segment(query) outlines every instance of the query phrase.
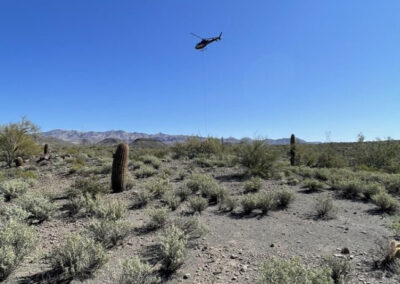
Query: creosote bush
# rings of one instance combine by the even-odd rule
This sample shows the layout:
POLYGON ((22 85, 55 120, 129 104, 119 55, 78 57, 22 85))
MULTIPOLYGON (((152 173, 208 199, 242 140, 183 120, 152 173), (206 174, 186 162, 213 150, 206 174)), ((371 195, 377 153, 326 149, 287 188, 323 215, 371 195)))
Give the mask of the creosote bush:
POLYGON ((189 199, 189 207, 192 211, 194 213, 200 213, 206 209, 208 205, 208 201, 204 198, 199 196, 196 196, 189 199))
POLYGON ((68 192, 68 196, 70 197, 74 197, 80 194, 84 194, 89 193, 92 197, 96 197, 104 194, 109 193, 109 192, 108 188, 100 184, 95 177, 90 177, 92 178, 80 178, 76 179, 74 184, 70 191, 68 192))
POLYGON ((98 206, 94 206, 92 210, 95 216, 99 218, 116 221, 123 218, 127 211, 127 207, 125 203, 121 200, 117 199, 109 201, 99 201, 96 205, 98 206))
POLYGON ((157 174, 157 170, 150 166, 146 165, 143 166, 135 170, 133 173, 134 174, 136 178, 145 178, 150 177, 156 174, 157 174))
POLYGON ((161 162, 157 157, 150 155, 146 155, 139 157, 139 160, 145 164, 153 166, 155 169, 159 169, 160 165, 161 167, 161 162))
POLYGON ((185 234, 188 242, 190 242, 200 238, 204 236, 208 231, 208 230, 201 222, 199 217, 197 216, 192 216, 188 217, 179 217, 173 220, 172 223, 177 227, 182 230, 185 234))
POLYGON ((52 251, 50 259, 51 260, 53 269, 64 273, 70 277, 74 278, 86 278, 92 274, 95 271, 103 266, 107 262, 108 258, 105 250, 101 244, 96 242, 92 239, 82 236, 77 233, 69 234, 62 243, 52 251))
POLYGON ((257 209, 257 197, 253 194, 249 195, 247 195, 241 198, 240 202, 244 213, 246 214, 250 214, 254 209, 257 209))
POLYGON ((243 143, 239 149, 239 162, 246 170, 246 174, 249 176, 258 176, 263 178, 267 178, 271 176, 273 169, 277 156, 266 143, 265 141, 256 140, 251 143, 243 143))
POLYGON ((10 220, 15 220, 15 221, 23 223, 26 222, 30 215, 30 213, 25 210, 21 207, 17 205, 11 205, 13 206, 9 206, 1 208, 0 211, 1 218, 7 221, 10 220))
POLYGON ((34 229, 29 227, 25 224, 22 224, 14 220, 9 220, 0 225, 0 281, 5 280, 12 271, 18 266, 25 256, 29 254, 34 247, 36 241, 36 237, 34 233, 34 229))
POLYGON ((120 263, 121 270, 121 274, 118 280, 118 284, 157 284, 161 282, 159 278, 153 275, 152 270, 150 265, 142 261, 136 256, 130 259, 127 259, 120 263))
POLYGON ((324 184, 318 180, 309 178, 309 179, 304 180, 303 185, 303 186, 311 191, 316 191, 324 188, 324 184))
POLYGON ((346 283, 348 277, 351 271, 351 267, 350 260, 347 258, 339 258, 330 256, 325 258, 325 262, 326 264, 331 270, 332 271, 331 276, 334 281, 335 284, 342 284, 346 283))
POLYGON ((297 258, 293 258, 288 260, 281 260, 273 257, 263 264, 259 271, 259 275, 258 277, 257 284, 268 284, 272 283, 277 284, 286 284, 290 283, 307 284, 333 284, 334 282, 331 276, 331 270, 329 267, 315 268, 311 268, 303 266, 297 258))
POLYGON ((165 271, 169 273, 176 271, 183 263, 186 255, 187 247, 187 237, 184 231, 183 231, 175 225, 171 225, 166 228, 163 234, 160 238, 160 245, 162 261, 162 266, 165 271))
POLYGON ((162 197, 162 201, 166 203, 171 210, 176 210, 180 204, 181 199, 176 194, 176 192, 172 191, 168 191, 164 193, 162 197))
POLYGON ((143 190, 139 190, 135 197, 135 206, 140 208, 141 207, 145 207, 154 197, 153 193, 145 189, 141 189, 143 190))
POLYGON ((170 183, 168 179, 164 179, 156 177, 157 178, 153 178, 149 179, 145 185, 145 189, 153 194, 154 197, 158 198, 162 196, 165 192, 172 191, 172 184, 170 183))
POLYGON ((294 200, 294 192, 291 190, 287 188, 284 188, 276 192, 275 193, 275 202, 277 207, 283 209, 288 207, 290 203, 294 200))

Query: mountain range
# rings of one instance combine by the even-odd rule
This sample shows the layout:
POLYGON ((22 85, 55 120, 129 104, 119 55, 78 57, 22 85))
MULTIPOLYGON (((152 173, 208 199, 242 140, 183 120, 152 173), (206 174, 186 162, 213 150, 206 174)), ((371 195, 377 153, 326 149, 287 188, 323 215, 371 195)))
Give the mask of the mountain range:
MULTIPOLYGON (((113 130, 101 132, 91 131, 84 132, 73 130, 68 130, 56 129, 51 131, 41 132, 42 136, 50 138, 56 138, 56 139, 75 144, 86 144, 84 145, 93 144, 114 144, 113 142, 123 141, 129 143, 133 142, 137 139, 152 139, 167 144, 172 144, 176 142, 183 142, 188 138, 194 136, 184 135, 171 135, 162 133, 152 134, 133 132, 128 132, 120 130, 113 130)), ((281 138, 279 139, 267 139, 268 143, 272 145, 285 145, 290 143, 290 138, 281 138)), ((223 138, 226 143, 237 143, 243 141, 250 141, 253 139, 247 138, 237 139, 232 137, 223 138)), ((297 143, 308 143, 307 141, 297 138, 296 139, 297 143)), ((200 139, 204 139, 206 137, 199 137, 200 139)))

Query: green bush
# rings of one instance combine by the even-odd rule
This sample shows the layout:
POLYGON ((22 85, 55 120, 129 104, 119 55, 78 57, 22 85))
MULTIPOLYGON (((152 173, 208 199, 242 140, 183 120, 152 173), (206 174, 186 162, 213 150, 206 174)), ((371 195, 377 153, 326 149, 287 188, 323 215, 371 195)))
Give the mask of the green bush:
POLYGON ((204 198, 199 196, 196 196, 189 199, 189 207, 192 211, 192 212, 196 213, 196 212, 200 213, 206 209, 208 205, 208 201, 204 198))
POLYGON ((189 138, 183 143, 177 143, 172 147, 173 157, 177 159, 177 158, 181 158, 185 157, 191 159, 200 156, 206 156, 213 155, 222 154, 223 148, 219 140, 214 138, 208 138, 205 140, 201 140, 195 137, 189 138))
POLYGON ((74 184, 72 188, 68 193, 69 198, 70 197, 74 197, 80 194, 89 194, 93 197, 96 197, 104 194, 109 193, 109 189, 99 183, 95 177, 90 177, 92 178, 80 178, 76 179, 74 184))
POLYGON ((34 229, 29 227, 25 224, 21 224, 14 220, 10 220, 0 225, 0 281, 5 280, 12 271, 20 264, 24 257, 30 253, 33 249, 35 245, 36 239, 34 232, 34 229))
POLYGON ((253 194, 249 195, 245 195, 245 196, 241 198, 240 202, 244 213, 246 214, 250 214, 254 209, 257 209, 257 196, 253 194))
POLYGON ((190 195, 192 193, 191 189, 186 186, 179 186, 175 191, 175 195, 177 196, 183 201, 187 200, 187 199, 190 195))
POLYGON ((325 258, 326 265, 330 268, 332 272, 331 275, 332 279, 333 279, 335 284, 343 284, 347 282, 347 279, 351 271, 351 265, 349 259, 345 258, 345 259, 329 256, 329 257, 325 258))
POLYGON ((172 226, 167 227, 160 239, 160 245, 162 261, 162 266, 165 271, 170 273, 176 271, 183 263, 186 255, 187 247, 187 237, 184 231, 174 225, 170 225, 172 226))
POLYGON ((54 270, 62 272, 73 278, 85 278, 93 274, 93 272, 99 269, 107 262, 108 258, 105 250, 102 245, 89 238, 81 236, 77 233, 69 234, 62 243, 52 251, 50 258, 54 270))
POLYGON ((254 192, 256 192, 260 190, 262 185, 262 180, 258 177, 251 177, 250 179, 244 182, 244 185, 245 193, 254 192))
POLYGON ((336 217, 337 208, 334 206, 332 198, 330 196, 326 195, 327 196, 321 196, 316 198, 315 201, 315 205, 316 217, 322 219, 328 220, 336 217))
POLYGON ((341 181, 337 182, 333 187, 333 189, 338 190, 341 192, 344 197, 351 199, 357 199, 362 197, 364 192, 364 189, 367 185, 360 180, 358 179, 349 179, 351 180, 341 181))
POLYGON ((301 264, 299 260, 295 258, 287 260, 280 260, 273 257, 264 263, 259 271, 259 274, 257 282, 259 284, 268 284, 272 283, 277 284, 286 284, 290 283, 303 284, 334 284, 333 280, 331 277, 331 270, 327 267, 317 268, 313 268, 305 267, 301 264))
POLYGON ((157 284, 161 282, 159 278, 153 275, 150 265, 141 261, 136 255, 134 258, 128 259, 124 261, 120 264, 122 270, 121 275, 118 281, 119 284, 157 284))
POLYGON ((89 224, 88 229, 89 233, 93 239, 103 244, 107 249, 116 245, 128 235, 130 230, 130 226, 128 222, 121 220, 106 220, 108 219, 100 220, 95 219, 89 224))
POLYGON ((102 201, 96 202, 96 206, 93 206, 92 211, 96 217, 104 219, 109 220, 115 221, 123 218, 127 211, 127 207, 125 203, 121 200, 115 199, 117 200, 106 201, 108 202, 102 201))
POLYGON ((303 186, 311 191, 316 191, 324 188, 324 183, 323 183, 318 180, 309 178, 303 181, 303 186))
POLYGON ((246 174, 249 176, 259 176, 263 178, 267 178, 271 176, 277 156, 267 145, 265 141, 256 140, 249 144, 248 143, 242 144, 239 153, 239 162, 246 170, 246 174))
POLYGON ((275 202, 277 207, 280 208, 287 208, 289 205, 294 199, 294 192, 291 190, 287 188, 285 188, 280 190, 275 193, 275 202))
POLYGON ((225 211, 226 212, 230 212, 234 210, 237 206, 238 205, 236 199, 233 198, 229 196, 225 196, 223 200, 219 203, 219 210, 225 211))
POLYGON ((30 187, 29 183, 23 180, 19 179, 10 179, 12 180, 7 180, 0 183, 0 192, 3 196, 5 201, 9 201, 20 196, 21 196, 26 193, 27 189, 30 187))
POLYGON ((376 194, 371 197, 372 201, 381 211, 386 213, 393 214, 397 212, 398 210, 399 205, 396 199, 395 199, 385 192, 381 192, 377 194, 376 194))
POLYGON ((150 155, 144 155, 139 158, 144 164, 151 165, 156 169, 157 169, 161 166, 161 162, 157 157, 150 155))
POLYGON ((30 215, 31 214, 19 206, 17 205, 12 205, 14 206, 9 206, 1 208, 0 211, 1 217, 7 221, 8 220, 14 220, 21 223, 26 222, 30 215))
POLYGON ((256 207, 261 210, 263 214, 266 214, 275 207, 275 203, 274 196, 272 193, 266 192, 262 192, 264 193, 259 193, 255 195, 256 199, 256 207))
POLYGON ((194 173, 187 179, 186 184, 187 188, 191 189, 193 193, 195 193, 199 191, 202 192, 212 191, 216 189, 218 185, 214 179, 213 177, 203 174, 194 173))
POLYGON ((172 211, 176 210, 180 204, 180 197, 177 196, 175 192, 171 191, 168 191, 164 193, 162 197, 163 202, 165 202, 172 211))
POLYGON ((164 227, 167 223, 168 219, 168 212, 166 209, 162 208, 156 208, 158 209, 154 209, 148 210, 148 214, 150 218, 150 222, 149 227, 157 229, 160 228, 164 227))
POLYGON ((140 207, 145 207, 149 202, 150 201, 154 198, 154 195, 152 193, 145 189, 141 189, 136 195, 135 206, 140 207))
POLYGON ((384 187, 378 183, 369 183, 368 185, 367 183, 363 189, 363 194, 366 199, 369 200, 373 197, 371 196, 384 192, 386 192, 384 187))
POLYGON ((172 191, 172 185, 169 181, 168 179, 156 178, 158 177, 149 179, 145 185, 145 189, 152 193, 154 197, 158 198, 162 196, 165 192, 172 191))
POLYGON ((192 217, 179 217, 173 220, 173 224, 185 233, 186 236, 188 241, 192 241, 200 238, 204 236, 208 231, 208 230, 201 222, 199 217, 195 216, 190 216, 192 217))
POLYGON ((54 203, 52 203, 49 199, 42 197, 36 197, 31 196, 20 199, 18 203, 21 207, 23 209, 28 212, 30 214, 29 218, 35 220, 33 221, 42 222, 51 218, 55 212, 56 211, 56 207, 54 203))
POLYGON ((150 177, 156 174, 157 174, 157 170, 152 167, 145 165, 137 169, 133 172, 136 178, 145 178, 150 177))

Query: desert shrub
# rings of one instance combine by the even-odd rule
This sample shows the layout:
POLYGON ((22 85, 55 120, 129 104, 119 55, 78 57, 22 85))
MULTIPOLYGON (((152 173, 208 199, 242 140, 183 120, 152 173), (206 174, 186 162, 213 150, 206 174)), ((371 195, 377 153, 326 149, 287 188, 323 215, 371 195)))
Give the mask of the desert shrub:
POLYGON ((396 199, 395 199, 385 192, 381 192, 377 194, 376 194, 371 197, 372 201, 381 211, 386 213, 393 214, 398 210, 399 205, 396 199))
POLYGON ((322 219, 326 220, 331 219, 336 217, 337 208, 334 206, 332 198, 330 196, 326 195, 327 196, 321 196, 316 198, 314 208, 315 206, 316 217, 322 219))
POLYGON ((277 158, 276 153, 272 152, 270 148, 267 145, 265 141, 256 140, 249 144, 249 143, 242 144, 239 153, 239 162, 242 166, 246 168, 246 174, 249 176, 259 176, 265 178, 267 178, 271 176, 275 162, 277 158))
POLYGON ((14 206, 9 206, 1 208, 0 211, 1 217, 7 221, 8 220, 14 220, 21 223, 26 222, 30 215, 31 214, 19 206, 17 205, 12 205, 14 206))
POLYGON ((288 260, 281 260, 273 257, 263 264, 259 271, 259 274, 257 282, 259 284, 271 284, 269 283, 280 284, 294 283, 303 284, 334 284, 333 280, 331 277, 331 270, 327 267, 318 268, 314 268, 304 267, 297 258, 293 258, 288 260))
POLYGON ((136 195, 135 206, 138 207, 145 207, 149 202, 150 201, 154 198, 154 195, 152 193, 145 189, 141 189, 136 195))
POLYGON ((375 264, 375 268, 378 268, 386 270, 391 272, 392 273, 400 275, 400 260, 398 256, 400 255, 399 246, 397 241, 393 240, 390 241, 386 239, 380 244, 378 242, 378 249, 375 253, 377 254, 378 259, 375 259, 374 264, 375 264))
POLYGON ((133 163, 132 161, 131 168, 134 170, 136 170, 144 166, 144 163, 141 161, 134 161, 133 163))
POLYGON ((209 202, 213 203, 217 203, 221 201, 225 198, 226 194, 226 191, 224 187, 218 185, 214 187, 206 187, 201 190, 201 195, 205 198, 209 200, 209 202))
POLYGON ((170 225, 172 226, 167 227, 160 239, 160 245, 162 261, 162 265, 163 269, 167 272, 173 272, 177 270, 183 263, 186 255, 187 245, 187 237, 184 231, 174 225, 170 225))
POLYGON ((229 196, 225 196, 225 197, 219 204, 219 210, 227 212, 230 212, 234 210, 237 206, 238 205, 236 199, 233 198, 229 196))
POLYGON ((387 175, 387 176, 383 181, 384 184, 386 189, 390 192, 397 193, 395 194, 400 194, 400 174, 390 174, 392 175, 387 175))
POLYGON ((70 216, 78 214, 81 210, 85 209, 89 212, 93 211, 91 209, 95 208, 97 206, 98 200, 97 198, 93 198, 90 194, 86 193, 87 194, 80 194, 76 195, 75 192, 73 195, 69 196, 69 201, 70 199, 69 206, 69 212, 70 216))
POLYGON ((275 207, 274 196, 272 193, 266 192, 262 192, 264 193, 259 193, 255 195, 256 201, 256 207, 261 210, 263 214, 267 214, 269 211, 275 207))
POLYGON ((142 262, 137 256, 130 259, 125 260, 120 264, 121 268, 121 274, 117 282, 117 283, 122 284, 157 284, 161 282, 159 278, 153 275, 151 268, 149 264, 142 262))
POLYGON ((105 194, 109 192, 109 189, 98 182, 97 178, 93 177, 89 178, 80 178, 76 179, 74 184, 72 188, 68 193, 68 196, 72 197, 76 196, 80 194, 85 194, 87 193, 94 197, 105 194))
POLYGON ((214 138, 208 138, 203 141, 195 137, 189 138, 183 143, 177 143, 172 147, 173 157, 177 159, 178 158, 186 157, 192 159, 198 156, 207 156, 212 155, 221 154, 223 150, 222 146, 219 140, 214 138))
POLYGON ((349 259, 346 258, 344 259, 330 256, 324 259, 327 266, 331 269, 331 276, 335 284, 342 284, 346 283, 348 277, 351 271, 351 265, 349 259))
POLYGON ((192 212, 196 213, 196 212, 200 213, 207 208, 208 204, 208 201, 204 198, 199 196, 196 196, 189 199, 189 207, 192 211, 192 212))
POLYGON ((251 195, 246 195, 242 197, 240 201, 243 211, 245 214, 249 214, 255 209, 257 209, 257 196, 253 194, 251 195))
POLYGON ((310 178, 307 179, 303 181, 303 186, 311 191, 316 191, 322 189, 323 189, 324 185, 324 183, 323 183, 318 180, 310 178))
POLYGON ((67 236, 63 242, 51 252, 50 259, 54 270, 62 272, 73 278, 85 278, 91 275, 95 271, 100 268, 106 263, 108 258, 105 250, 101 244, 96 242, 92 239, 82 236, 77 233, 74 233, 67 236))
POLYGON ((176 195, 176 193, 172 191, 168 191, 164 193, 162 197, 163 202, 165 202, 172 211, 176 210, 180 204, 180 197, 176 195))
POLYGON ((177 180, 182 181, 188 176, 188 172, 183 170, 180 170, 177 175, 177 180))
POLYGON ((51 218, 55 212, 56 211, 56 207, 54 203, 52 203, 49 199, 42 197, 36 197, 31 196, 20 199, 18 203, 21 207, 23 209, 26 211, 30 214, 29 218, 33 220, 38 222, 42 222, 51 218))
POLYGON ((316 166, 320 168, 341 168, 345 166, 345 160, 340 156, 333 150, 329 149, 325 149, 327 150, 324 150, 319 154, 317 159, 316 166))
POLYGON ((34 247, 36 239, 33 229, 29 227, 25 224, 22 224, 14 220, 10 220, 0 225, 0 281, 5 280, 8 276, 19 264, 23 259, 34 247))
POLYGON ((373 197, 372 196, 380 193, 385 192, 385 188, 381 185, 378 183, 369 183, 368 185, 367 183, 363 189, 363 194, 366 199, 369 200, 373 197))
POLYGON ((329 170, 325 168, 320 168, 322 169, 316 169, 315 172, 315 178, 323 181, 328 181, 330 178, 331 174, 330 170, 329 170))
POLYGON ((344 181, 340 181, 333 185, 333 189, 339 190, 344 197, 351 199, 355 199, 359 198, 363 196, 364 189, 366 185, 361 180, 357 179, 352 179, 344 181))
POLYGON ((399 238, 400 236, 400 216, 396 216, 392 221, 390 225, 389 224, 389 228, 393 230, 395 233, 395 238, 399 238))
POLYGON ((150 177, 156 174, 157 174, 157 170, 152 167, 145 165, 137 169, 133 172, 136 178, 145 178, 150 177))
POLYGON ((179 217, 173 220, 173 224, 184 232, 189 242, 200 238, 204 236, 208 231, 208 230, 201 222, 199 217, 195 216, 190 216, 192 217, 179 217))
POLYGON ((128 222, 121 220, 109 220, 105 219, 103 220, 97 220, 95 219, 89 224, 88 229, 90 236, 95 240, 103 244, 107 248, 113 247, 118 244, 118 242, 122 240, 128 235, 130 230, 130 226, 128 222))
POLYGON ((145 189, 152 193, 154 197, 161 197, 165 192, 172 191, 172 185, 169 181, 168 179, 156 178, 158 177, 149 179, 145 185, 145 189))
POLYGON ((150 155, 146 155, 142 156, 138 159, 141 161, 145 164, 153 166, 156 170, 157 169, 161 166, 161 162, 157 157, 150 155))
POLYGON ((10 201, 10 200, 18 197, 21 196, 26 193, 27 189, 30 187, 29 183, 23 180, 19 179, 10 179, 12 180, 7 180, 0 183, 0 192, 3 196, 5 201, 10 201))
POLYGON ((150 227, 156 229, 164 227, 167 223, 168 219, 168 212, 166 209, 162 208, 156 208, 158 209, 154 209, 148 210, 148 214, 150 218, 149 228, 150 227))
POLYGON ((315 175, 316 170, 311 168, 302 166, 303 167, 299 167, 299 174, 305 178, 313 178, 315 175))
POLYGON ((244 182, 244 185, 245 193, 252 192, 256 192, 260 190, 262 185, 262 180, 258 177, 251 177, 250 179, 244 182))
POLYGON ((210 176, 203 174, 194 173, 187 179, 186 184, 187 187, 192 190, 193 193, 200 191, 200 192, 204 192, 211 191, 215 190, 218 186, 217 182, 210 176))
POLYGON ((189 197, 192 192, 191 189, 186 186, 179 186, 175 191, 175 195, 179 197, 180 197, 181 201, 185 201, 189 197))
POLYGON ((289 176, 286 181, 286 184, 291 185, 293 186, 298 184, 299 182, 299 181, 296 177, 292 176, 289 176))
POLYGON ((123 218, 127 211, 127 207, 125 203, 121 200, 116 199, 116 200, 107 201, 107 202, 103 201, 97 202, 95 206, 94 205, 91 211, 92 211, 96 217, 109 220, 115 221, 123 218))
POLYGON ((289 205, 294 199, 294 195, 293 191, 287 188, 285 188, 280 190, 275 193, 275 202, 277 207, 280 208, 287 208, 289 205))

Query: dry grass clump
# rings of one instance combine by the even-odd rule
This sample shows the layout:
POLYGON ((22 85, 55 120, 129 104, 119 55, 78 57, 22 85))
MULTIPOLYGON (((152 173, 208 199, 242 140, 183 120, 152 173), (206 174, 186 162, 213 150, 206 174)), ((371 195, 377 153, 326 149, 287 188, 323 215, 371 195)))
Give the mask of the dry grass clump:
POLYGON ((312 268, 303 266, 297 258, 293 258, 288 260, 282 260, 272 257, 261 266, 257 282, 259 284, 269 284, 271 283, 278 284, 299 283, 304 284, 308 283, 329 284, 333 284, 334 282, 331 276, 331 269, 328 267, 316 268, 312 268))
POLYGON ((22 224, 14 220, 9 220, 4 223, 0 225, 0 281, 5 280, 9 275, 21 262, 25 256, 29 254, 34 247, 35 246, 36 238, 33 228, 28 227, 26 224, 22 224))
POLYGON ((161 282, 158 277, 154 276, 150 265, 142 261, 136 256, 130 259, 127 259, 120 263, 121 270, 121 274, 116 283, 123 284, 157 284, 161 282))
POLYGON ((208 205, 208 201, 204 198, 199 196, 196 196, 189 199, 189 207, 192 211, 194 213, 200 213, 206 209, 208 205))
POLYGON ((93 239, 82 236, 77 233, 69 234, 62 243, 51 252, 50 259, 54 270, 61 272, 72 278, 87 278, 100 268, 107 262, 108 258, 105 250, 101 244, 94 241, 93 239))
POLYGON ((261 178, 257 177, 251 177, 250 179, 244 182, 244 185, 245 193, 254 192, 256 192, 260 190, 262 185, 262 181, 261 178))
POLYGON ((332 219, 336 217, 337 209, 337 208, 333 203, 333 201, 331 197, 327 195, 315 198, 315 208, 316 216, 317 218, 327 220, 332 219))
POLYGON ((167 273, 171 273, 177 270, 184 262, 186 256, 187 250, 187 237, 184 231, 175 225, 171 225, 166 228, 163 234, 160 238, 160 249, 162 260, 162 267, 167 273))

